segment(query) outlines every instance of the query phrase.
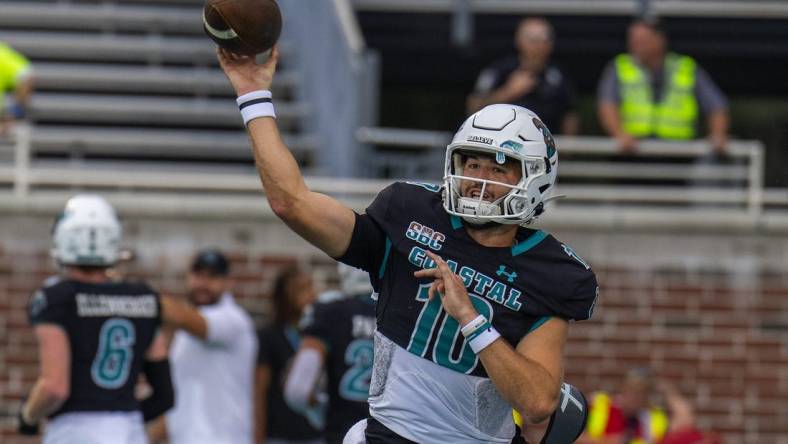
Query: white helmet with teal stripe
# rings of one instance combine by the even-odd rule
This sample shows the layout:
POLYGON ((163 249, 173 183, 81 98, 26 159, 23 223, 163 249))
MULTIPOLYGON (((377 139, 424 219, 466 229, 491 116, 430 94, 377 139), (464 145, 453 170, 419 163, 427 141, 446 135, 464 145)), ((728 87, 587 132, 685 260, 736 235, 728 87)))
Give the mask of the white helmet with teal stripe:
POLYGON ((494 104, 486 107, 469 117, 460 128, 447 148, 445 161, 443 205, 447 212, 460 217, 472 224, 484 224, 490 222, 505 224, 527 224, 543 212, 545 204, 553 190, 557 172, 557 152, 552 135, 535 113, 523 107, 505 104, 494 104), (499 165, 511 159, 519 162, 521 169, 521 180, 515 185, 463 176, 464 154, 470 152, 492 155, 499 165), (460 183, 467 180, 479 182, 483 188, 490 184, 508 187, 511 191, 493 202, 483 201, 484 191, 477 197, 462 197, 460 183))

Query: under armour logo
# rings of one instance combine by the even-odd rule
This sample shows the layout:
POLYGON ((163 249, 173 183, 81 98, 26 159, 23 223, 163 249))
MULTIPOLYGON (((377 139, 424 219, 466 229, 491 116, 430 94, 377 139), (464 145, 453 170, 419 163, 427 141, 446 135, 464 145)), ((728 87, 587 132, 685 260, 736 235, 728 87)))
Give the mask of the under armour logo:
POLYGON ((581 399, 575 398, 572 394, 571 389, 572 387, 566 383, 562 383, 561 389, 562 397, 561 407, 561 411, 564 412, 567 406, 570 401, 577 407, 579 411, 584 412, 584 404, 581 399))
POLYGON ((513 271, 511 273, 507 273, 505 265, 500 265, 498 271, 497 269, 496 273, 499 277, 506 276, 507 280, 509 283, 513 283, 517 276, 517 273, 513 271))

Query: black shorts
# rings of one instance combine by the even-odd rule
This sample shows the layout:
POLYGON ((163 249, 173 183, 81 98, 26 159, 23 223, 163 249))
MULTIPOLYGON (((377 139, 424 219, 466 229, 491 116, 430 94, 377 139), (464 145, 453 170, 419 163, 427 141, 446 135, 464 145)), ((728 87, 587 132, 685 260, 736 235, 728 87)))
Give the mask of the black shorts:
MULTIPOLYGON (((418 444, 412 441, 398 435, 394 432, 378 421, 370 416, 367 419, 367 424, 365 433, 367 442, 367 444, 386 444, 390 443, 399 444, 418 444)), ((525 442, 522 437, 520 428, 516 426, 516 432, 512 442, 514 444, 521 444, 525 442)))
POLYGON ((418 444, 413 441, 407 439, 396 434, 371 416, 367 418, 367 424, 365 433, 367 444, 387 444, 391 443, 398 444, 418 444))

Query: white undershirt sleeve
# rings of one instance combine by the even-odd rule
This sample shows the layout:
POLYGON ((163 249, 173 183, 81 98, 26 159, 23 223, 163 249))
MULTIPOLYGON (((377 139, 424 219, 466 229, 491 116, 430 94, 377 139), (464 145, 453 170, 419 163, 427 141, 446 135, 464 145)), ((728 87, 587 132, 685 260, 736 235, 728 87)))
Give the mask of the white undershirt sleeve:
POLYGON ((302 412, 310 407, 310 401, 322 371, 322 358, 320 352, 312 348, 302 348, 298 352, 294 360, 286 381, 284 393, 285 400, 290 407, 295 411, 302 412))

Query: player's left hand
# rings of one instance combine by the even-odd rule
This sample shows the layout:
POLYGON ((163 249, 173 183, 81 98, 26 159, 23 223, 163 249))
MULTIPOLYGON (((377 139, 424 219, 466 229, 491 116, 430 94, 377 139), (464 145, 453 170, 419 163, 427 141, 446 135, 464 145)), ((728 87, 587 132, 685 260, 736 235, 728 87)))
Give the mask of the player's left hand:
POLYGON ((478 313, 473 306, 462 279, 450 269, 447 263, 439 256, 431 251, 427 251, 427 255, 437 264, 437 268, 423 269, 415 272, 414 276, 418 278, 431 277, 435 279, 432 284, 429 290, 429 298, 431 299, 437 293, 441 299, 442 306, 446 312, 456 320, 461 326, 466 324, 478 316, 478 313))
POLYGON ((19 434, 31 436, 39 434, 39 423, 32 424, 26 421, 23 414, 26 401, 21 404, 18 414, 18 421, 17 430, 19 434))

